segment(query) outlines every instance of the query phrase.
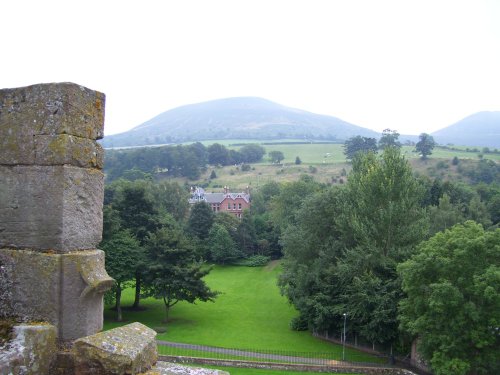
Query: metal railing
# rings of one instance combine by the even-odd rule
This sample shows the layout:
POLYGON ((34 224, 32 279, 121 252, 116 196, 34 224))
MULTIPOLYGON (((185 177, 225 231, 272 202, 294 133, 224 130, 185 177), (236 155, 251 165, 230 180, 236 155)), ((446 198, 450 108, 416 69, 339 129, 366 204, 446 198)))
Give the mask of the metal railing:
POLYGON ((379 356, 353 352, 349 350, 344 355, 344 360, 342 360, 342 350, 329 352, 304 352, 285 350, 248 349, 228 348, 200 345, 187 344, 164 341, 158 341, 158 354, 166 356, 193 357, 214 359, 221 360, 236 360, 260 362, 313 365, 341 367, 346 366, 383 367, 389 367, 389 359, 385 356, 379 356))

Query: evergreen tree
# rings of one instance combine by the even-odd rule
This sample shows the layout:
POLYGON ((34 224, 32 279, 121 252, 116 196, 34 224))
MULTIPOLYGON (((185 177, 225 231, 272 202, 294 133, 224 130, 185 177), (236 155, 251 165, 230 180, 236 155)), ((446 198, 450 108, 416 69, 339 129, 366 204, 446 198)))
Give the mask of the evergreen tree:
POLYGON ((211 259, 215 262, 220 264, 224 264, 237 258, 241 255, 237 250, 234 242, 227 230, 220 224, 215 223, 212 227, 209 233, 208 241, 210 249, 211 259))
POLYGON ((188 222, 188 231, 197 238, 201 240, 205 240, 207 239, 214 220, 214 214, 211 208, 207 203, 203 202, 198 202, 192 206, 188 222))

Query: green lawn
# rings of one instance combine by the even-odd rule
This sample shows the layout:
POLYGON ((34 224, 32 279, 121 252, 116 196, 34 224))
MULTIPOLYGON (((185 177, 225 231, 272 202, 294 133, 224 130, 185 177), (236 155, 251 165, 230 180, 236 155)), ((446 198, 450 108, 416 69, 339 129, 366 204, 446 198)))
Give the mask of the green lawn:
MULTIPOLYGON (((330 353, 340 359, 342 347, 315 338, 308 332, 298 332, 290 330, 289 322, 297 313, 279 293, 276 283, 279 267, 273 262, 270 266, 256 268, 232 266, 216 266, 206 280, 209 285, 222 293, 214 303, 209 302, 195 304, 179 303, 171 311, 171 320, 165 333, 158 334, 157 338, 161 340, 229 348, 302 352, 317 352, 330 353)), ((124 324, 134 321, 139 321, 153 328, 166 326, 162 322, 164 318, 164 309, 162 301, 147 299, 141 302, 147 310, 136 312, 124 311, 124 324)), ((374 361, 373 357, 351 350, 346 350, 346 359, 353 361, 374 361)), ((105 308, 105 330, 121 324, 113 321, 114 312, 105 308)), ((129 289, 125 291, 123 306, 132 304, 133 291, 129 289)))

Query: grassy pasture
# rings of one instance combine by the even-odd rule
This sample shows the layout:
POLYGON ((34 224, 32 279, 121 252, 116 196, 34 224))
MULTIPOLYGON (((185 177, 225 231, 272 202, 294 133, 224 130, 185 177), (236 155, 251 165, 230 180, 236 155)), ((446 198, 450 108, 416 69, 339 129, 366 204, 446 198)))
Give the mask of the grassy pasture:
MULTIPOLYGON (((320 352, 340 356, 343 348, 316 338, 308 332, 296 332, 289 329, 289 322, 297 313, 284 297, 280 295, 276 282, 279 266, 275 261, 264 267, 216 266, 206 278, 207 283, 214 289, 221 292, 215 302, 199 303, 195 305, 181 302, 173 308, 170 315, 171 319, 166 327, 164 323, 164 306, 161 300, 146 299, 140 304, 147 309, 143 311, 124 311, 124 322, 120 323, 114 321, 114 312, 108 307, 104 310, 105 323, 104 328, 108 329, 135 321, 141 322, 152 328, 165 327, 167 332, 158 334, 157 338, 161 340, 220 347, 253 350, 272 350, 302 352, 320 352)), ((346 358, 355 361, 374 361, 373 357, 346 348, 346 358)), ((133 300, 133 289, 126 289, 123 301, 123 306, 131 305, 133 300)))
MULTIPOLYGON (((222 191, 222 187, 227 185, 234 191, 244 189, 248 186, 254 189, 269 181, 291 182, 299 179, 301 175, 306 174, 313 176, 316 181, 329 184, 335 184, 341 181, 345 182, 346 178, 342 174, 344 169, 348 174, 352 166, 345 159, 342 144, 279 144, 279 140, 271 144, 263 145, 267 152, 274 151, 280 151, 284 153, 285 159, 281 165, 272 165, 266 155, 260 163, 252 164, 250 171, 241 171, 238 166, 215 167, 211 166, 197 181, 188 181, 183 178, 173 179, 182 184, 187 183, 191 185, 208 185, 207 191, 222 191), (214 169, 218 178, 211 180, 209 176, 214 169), (295 165, 296 155, 301 159, 302 164, 295 165)), ((415 172, 432 177, 439 177, 445 179, 461 178, 457 172, 457 167, 450 164, 455 155, 464 163, 470 163, 479 160, 478 153, 466 152, 465 147, 459 151, 445 149, 437 146, 428 159, 424 161, 420 160, 419 156, 414 150, 414 146, 402 146, 402 152, 409 161, 415 172), (442 168, 443 163, 449 166, 442 168), (441 162, 441 167, 437 164, 441 162)), ((252 143, 258 143, 263 141, 241 140, 203 141, 207 145, 218 142, 231 149, 237 149, 241 147, 233 144, 252 143)), ((500 154, 484 154, 482 158, 500 161, 500 154)), ((290 143, 293 140, 283 140, 290 143)))

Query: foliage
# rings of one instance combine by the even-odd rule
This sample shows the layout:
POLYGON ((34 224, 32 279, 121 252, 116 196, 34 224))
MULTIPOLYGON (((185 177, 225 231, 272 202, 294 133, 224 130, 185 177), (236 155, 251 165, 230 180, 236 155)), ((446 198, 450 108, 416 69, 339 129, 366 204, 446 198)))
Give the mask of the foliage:
POLYGON ((207 148, 208 156, 208 163, 212 165, 229 165, 230 161, 229 150, 224 146, 218 143, 214 143, 207 148))
POLYGON ((181 222, 185 220, 189 210, 189 202, 188 204, 189 195, 188 191, 182 187, 176 182, 171 182, 167 180, 162 180, 151 184, 147 187, 151 192, 153 202, 160 215, 164 215, 166 213, 172 215, 175 220, 181 222))
POLYGON ((120 218, 122 227, 129 230, 139 241, 142 246, 148 234, 155 231, 159 227, 158 212, 148 191, 147 186, 141 181, 136 182, 123 185, 121 188, 119 197, 113 203, 113 208, 117 210, 120 218))
POLYGON ((400 134, 395 130, 388 129, 384 129, 381 137, 378 143, 378 148, 382 150, 388 147, 396 147, 400 148, 402 144, 398 141, 400 134))
POLYGON ((253 255, 243 259, 233 263, 240 266, 253 267, 258 267, 265 266, 270 261, 270 257, 269 256, 259 255, 253 255))
MULTIPOLYGON (((107 238, 101 242, 100 247, 105 253, 105 264, 107 273, 115 280, 116 284, 114 291, 114 300, 117 313, 117 321, 122 321, 121 300, 121 295, 122 291, 135 276, 136 269, 135 265, 141 260, 141 252, 139 242, 126 230, 107 231, 107 238)), ((110 216, 105 214, 104 221, 110 216)))
POLYGON ((300 165, 302 162, 302 161, 299 156, 296 156, 295 163, 296 165, 300 165))
POLYGON ((165 324, 168 320, 170 309, 180 301, 193 303, 197 300, 204 301, 213 301, 218 293, 211 290, 202 279, 210 272, 209 268, 203 268, 201 263, 196 262, 193 247, 181 230, 174 225, 160 229, 153 234, 148 235, 147 248, 150 263, 147 274, 147 290, 146 294, 163 300, 165 308, 165 324))
POLYGON ((422 159, 427 159, 427 156, 432 154, 432 151, 436 144, 432 136, 426 133, 422 133, 419 137, 419 142, 416 143, 415 151, 419 153, 420 154, 422 159))
POLYGON ((460 205, 455 204, 451 203, 450 198, 447 194, 444 194, 442 198, 439 199, 439 203, 437 206, 433 206, 429 207, 430 229, 430 234, 433 235, 438 232, 443 231, 450 228, 456 224, 464 222, 466 220, 461 209, 460 205))
MULTIPOLYGON (((119 191, 115 200, 113 201, 112 206, 117 211, 120 218, 121 227, 129 232, 139 241, 139 245, 143 248, 147 237, 151 233, 155 232, 161 225, 159 214, 153 203, 147 182, 143 181, 136 181, 132 183, 119 183, 119 191)), ((144 251, 140 251, 136 261, 133 265, 135 266, 135 280, 136 296, 133 307, 138 308, 140 301, 143 275, 147 267, 147 261, 144 251)))
POLYGON ((279 164, 281 161, 285 159, 283 152, 279 151, 271 151, 268 153, 270 161, 275 164, 279 164))
POLYGON ((304 331, 308 330, 308 323, 307 319, 302 316, 296 316, 298 317, 294 317, 290 322, 290 328, 295 331, 304 331))
POLYGON ((354 136, 356 137, 352 137, 345 141, 344 146, 344 154, 348 160, 353 160, 356 154, 361 153, 371 152, 369 151, 376 152, 377 150, 377 142, 375 138, 371 138, 359 136, 354 136))
POLYGON ((344 313, 348 313, 350 330, 358 333, 374 342, 393 342, 398 338, 397 323, 397 306, 402 294, 396 271, 397 264, 410 256, 427 230, 424 210, 420 206, 423 190, 417 180, 413 177, 411 169, 397 147, 387 147, 379 159, 374 153, 363 153, 356 156, 353 162, 353 169, 346 187, 336 187, 310 196, 294 214, 294 220, 288 220, 282 240, 284 248, 284 271, 280 279, 280 288, 313 329, 338 331, 344 313))
POLYGON ((214 179, 218 177, 217 176, 215 170, 212 170, 212 171, 210 175, 210 179, 214 179))
POLYGON ((310 195, 318 191, 322 188, 320 184, 314 181, 313 177, 306 175, 302 175, 298 181, 282 184, 279 194, 275 196, 271 199, 271 216, 276 225, 284 229, 290 224, 295 223, 295 215, 300 208, 304 200, 310 195))
POLYGON ((258 162, 262 159, 266 152, 264 147, 261 146, 257 144, 246 144, 239 149, 239 153, 241 156, 242 162, 247 163, 253 163, 258 162))
POLYGON ((471 179, 472 183, 484 183, 488 184, 495 183, 500 183, 500 164, 494 161, 490 160, 483 159, 478 162, 475 166, 465 167, 460 168, 464 174, 471 179))
POLYGON ((245 210, 242 215, 242 217, 237 229, 237 240, 240 250, 243 254, 248 255, 253 255, 256 249, 256 236, 254 223, 250 211, 245 210))
POLYGON ((209 204, 205 202, 198 202, 192 206, 190 214, 187 225, 188 231, 193 235, 199 239, 204 240, 208 238, 210 230, 213 224, 214 218, 214 214, 209 204))
POLYGON ((192 179, 197 179, 200 175, 201 169, 207 162, 207 151, 205 146, 198 142, 190 145, 182 145, 158 147, 145 147, 132 149, 112 150, 106 150, 105 155, 104 171, 108 182, 115 180, 125 175, 128 179, 135 180, 141 177, 141 173, 145 176, 167 176, 171 177, 182 176, 192 179))
POLYGON ((430 363, 436 374, 491 374, 500 372, 500 363, 497 358, 500 351, 500 335, 498 331, 500 324, 500 229, 490 232, 484 231, 480 225, 470 221, 438 234, 419 246, 419 252, 397 268, 403 279, 403 289, 408 296, 400 304, 400 318, 402 327, 413 335, 419 337, 419 350, 430 363))
POLYGON ((214 165, 229 165, 243 163, 253 163, 261 161, 266 149, 257 144, 246 144, 238 150, 228 149, 223 144, 215 143, 207 147, 199 142, 188 145, 182 145, 155 147, 144 147, 132 149, 106 150, 105 157, 105 172, 107 181, 110 182, 121 177, 131 181, 142 179, 147 179, 151 180, 155 177, 186 177, 192 180, 198 179, 207 163, 214 165))
POLYGON ((216 263, 220 264, 224 264, 233 260, 237 258, 241 255, 237 249, 235 243, 226 229, 223 225, 215 223, 210 230, 208 238, 208 242, 210 250, 211 259, 216 263))

